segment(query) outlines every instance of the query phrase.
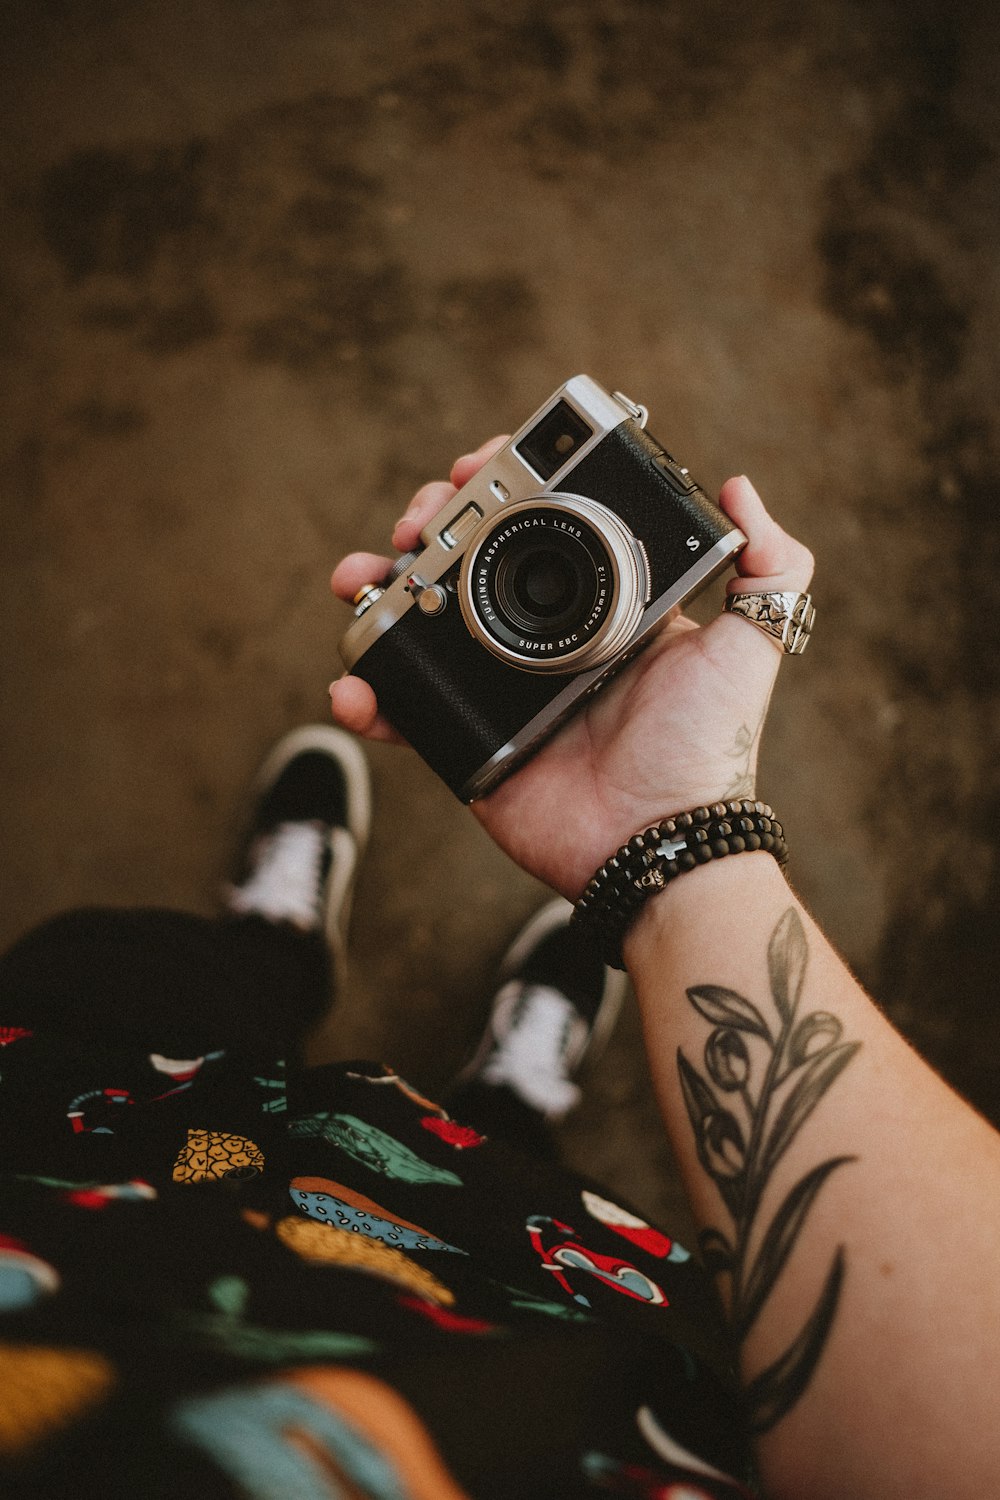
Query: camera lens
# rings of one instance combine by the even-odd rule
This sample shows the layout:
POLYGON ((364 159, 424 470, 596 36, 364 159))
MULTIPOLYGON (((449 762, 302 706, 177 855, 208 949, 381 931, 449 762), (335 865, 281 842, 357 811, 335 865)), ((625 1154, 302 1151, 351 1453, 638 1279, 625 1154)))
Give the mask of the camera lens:
POLYGON ((564 628, 572 624, 587 607, 597 590, 596 571, 590 553, 573 538, 555 533, 549 538, 538 541, 530 531, 516 538, 500 560, 494 585, 498 602, 507 617, 525 631, 543 632, 564 628))
POLYGON ((510 504, 484 521, 470 539, 462 564, 458 594, 465 623, 474 636, 494 654, 525 669, 540 672, 577 672, 611 659, 632 637, 649 597, 648 569, 643 549, 616 514, 592 499, 556 493, 510 504))

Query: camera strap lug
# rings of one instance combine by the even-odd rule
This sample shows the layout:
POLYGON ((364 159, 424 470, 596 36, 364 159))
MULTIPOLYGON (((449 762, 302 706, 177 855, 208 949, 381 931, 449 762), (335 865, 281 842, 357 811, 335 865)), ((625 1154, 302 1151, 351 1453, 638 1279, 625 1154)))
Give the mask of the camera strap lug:
POLYGON ((645 428, 648 418, 648 409, 644 406, 634 402, 620 391, 615 391, 612 398, 625 408, 641 428, 645 428))

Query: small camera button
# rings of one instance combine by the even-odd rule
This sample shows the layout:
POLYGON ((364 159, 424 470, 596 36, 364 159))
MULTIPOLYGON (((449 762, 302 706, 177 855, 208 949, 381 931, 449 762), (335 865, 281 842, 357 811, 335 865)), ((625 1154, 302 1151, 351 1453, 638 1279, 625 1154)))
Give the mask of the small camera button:
POLYGON ((425 588, 420 592, 417 598, 418 607, 425 615, 436 616, 444 610, 449 600, 445 588, 435 584, 425 588))
POLYGON ((468 504, 439 534, 439 541, 445 548, 452 550, 460 544, 473 530, 483 515, 482 511, 476 504, 468 504))

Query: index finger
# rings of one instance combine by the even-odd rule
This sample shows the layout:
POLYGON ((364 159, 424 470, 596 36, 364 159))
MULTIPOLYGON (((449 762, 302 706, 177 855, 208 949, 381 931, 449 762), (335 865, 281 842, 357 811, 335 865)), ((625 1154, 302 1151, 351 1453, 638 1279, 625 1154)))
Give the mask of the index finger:
POLYGON ((452 467, 450 481, 433 481, 421 487, 413 497, 406 511, 396 524, 392 537, 393 544, 401 553, 418 547, 421 530, 448 502, 454 495, 507 441, 507 437, 499 436, 490 440, 473 453, 461 456, 452 467))
POLYGON ((333 593, 346 603, 357 602, 357 595, 364 585, 377 583, 385 578, 394 563, 388 556, 366 552, 350 553, 338 563, 331 576, 331 588, 333 593))
POLYGON ((509 441, 509 435, 498 435, 484 442, 475 452, 464 455, 457 460, 452 467, 450 478, 452 483, 456 488, 460 488, 470 480, 478 470, 509 441))

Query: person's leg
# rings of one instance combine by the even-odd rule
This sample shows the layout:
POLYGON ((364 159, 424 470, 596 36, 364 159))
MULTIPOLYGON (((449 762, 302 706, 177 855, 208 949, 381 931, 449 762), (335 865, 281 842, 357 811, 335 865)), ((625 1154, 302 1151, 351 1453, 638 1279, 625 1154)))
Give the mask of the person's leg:
POLYGON ((162 909, 84 909, 59 915, 29 933, 0 959, 0 1013, 9 1023, 97 1039, 122 1047, 152 1047, 181 1055, 218 1045, 221 1038, 241 1049, 255 1050, 276 1031, 292 1039, 320 1013, 329 990, 329 964, 325 944, 316 936, 258 917, 214 920, 162 909))
POLYGON ((267 758, 256 782, 254 807, 239 876, 227 893, 225 914, 215 920, 172 911, 87 909, 62 914, 29 933, 0 959, 0 1023, 103 1038, 108 1044, 176 1049, 179 1056, 224 1042, 243 1051, 294 1045, 323 1014, 331 999, 331 968, 343 953, 354 878, 371 819, 367 770, 360 748, 345 732, 319 725, 287 735, 267 758))
POLYGON ((607 1040, 625 995, 625 975, 606 968, 596 951, 569 924, 571 904, 557 899, 544 906, 521 930, 502 961, 486 1030, 473 1058, 462 1071, 447 1099, 449 1110, 468 1119, 488 1134, 545 1157, 554 1154, 551 1127, 565 1117, 580 1099, 576 1077, 585 1060, 594 1058, 607 1040))

